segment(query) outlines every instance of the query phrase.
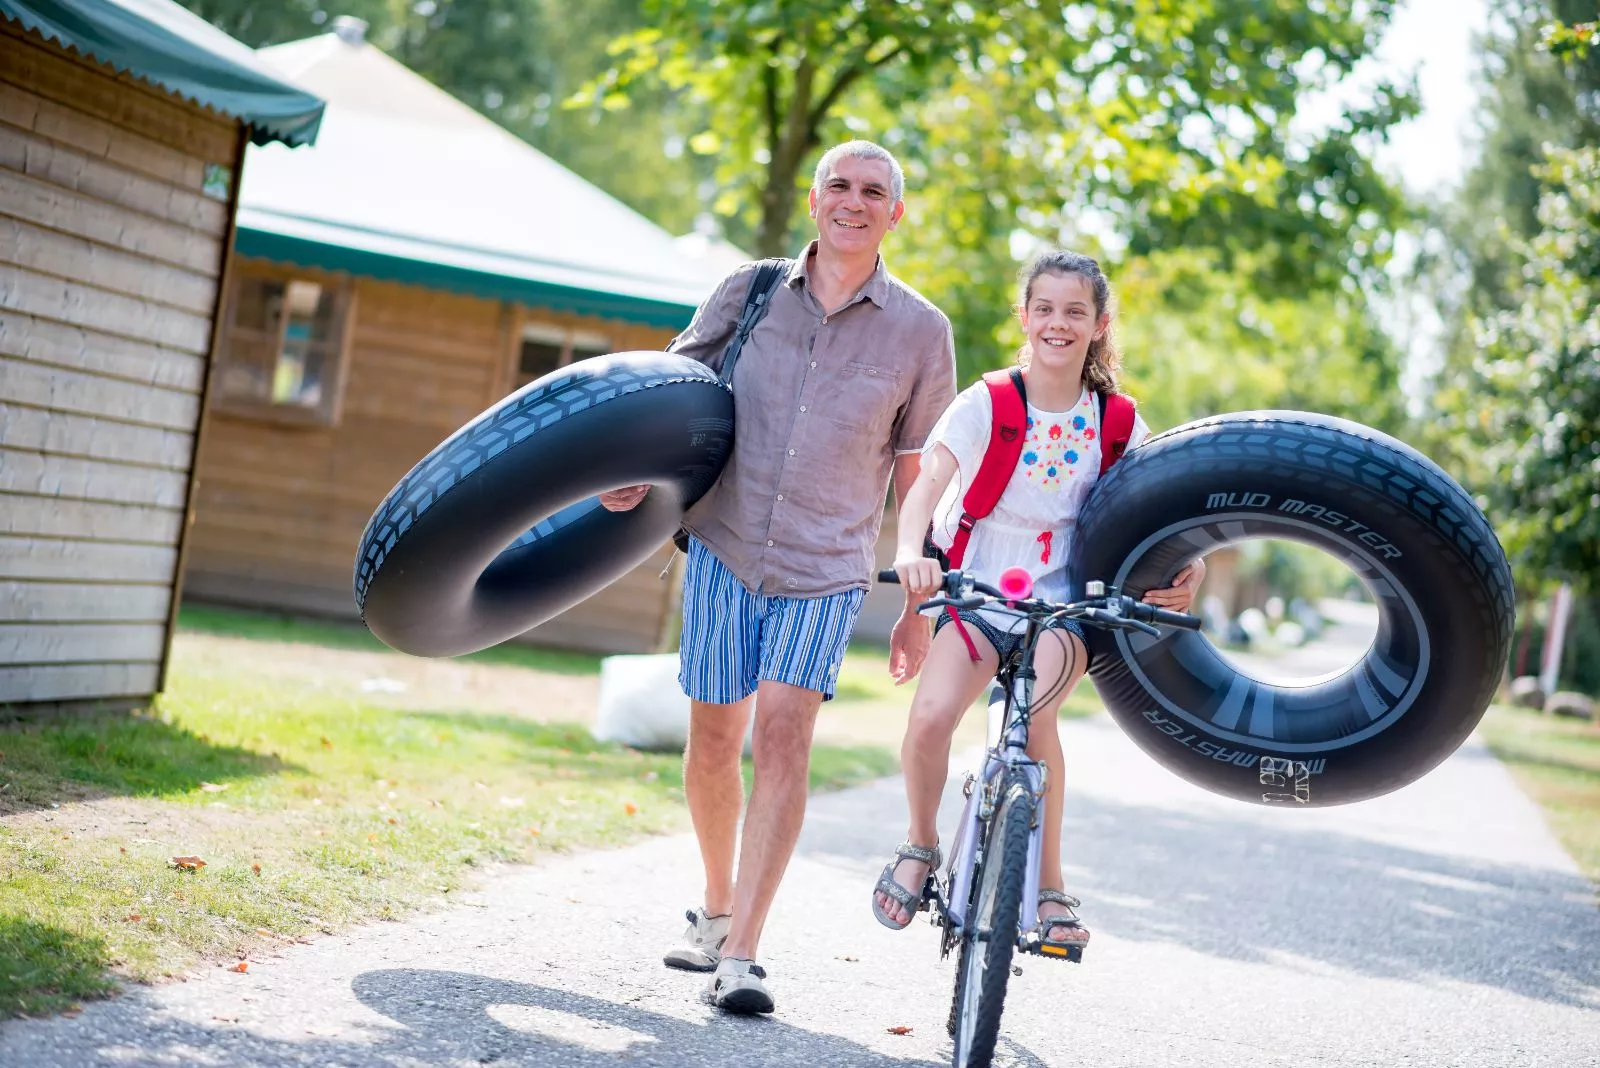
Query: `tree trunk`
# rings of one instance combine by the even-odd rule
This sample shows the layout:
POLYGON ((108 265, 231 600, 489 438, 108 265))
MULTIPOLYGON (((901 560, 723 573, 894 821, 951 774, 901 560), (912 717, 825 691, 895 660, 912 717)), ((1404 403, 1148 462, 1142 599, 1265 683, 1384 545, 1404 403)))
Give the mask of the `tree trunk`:
POLYGON ((790 253, 790 221, 793 217, 797 178, 807 153, 818 144, 817 125, 812 113, 812 92, 815 69, 809 57, 802 57, 795 70, 791 95, 787 108, 782 111, 770 103, 767 111, 769 156, 765 184, 760 196, 761 218, 756 251, 762 257, 784 256, 790 253))

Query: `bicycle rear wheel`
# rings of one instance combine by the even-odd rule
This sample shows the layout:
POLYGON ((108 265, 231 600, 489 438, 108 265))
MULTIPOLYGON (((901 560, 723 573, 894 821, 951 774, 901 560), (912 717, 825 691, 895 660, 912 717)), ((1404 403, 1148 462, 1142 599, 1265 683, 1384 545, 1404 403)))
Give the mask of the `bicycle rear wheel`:
POLYGON ((982 860, 975 881, 977 887, 962 935, 951 1018, 955 1068, 988 1068, 993 1056, 1012 959, 1018 939, 1020 904, 1025 881, 1029 839, 1036 804, 1024 778, 1015 772, 1008 776, 1002 799, 991 819, 982 860))

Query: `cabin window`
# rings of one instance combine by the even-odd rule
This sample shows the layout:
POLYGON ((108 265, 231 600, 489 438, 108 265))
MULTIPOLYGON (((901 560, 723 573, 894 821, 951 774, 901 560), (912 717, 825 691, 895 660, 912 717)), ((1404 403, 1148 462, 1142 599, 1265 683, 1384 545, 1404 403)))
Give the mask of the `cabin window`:
POLYGON ((337 421, 353 301, 348 282, 256 273, 242 269, 234 274, 216 366, 216 404, 231 413, 282 421, 330 425, 337 421))
POLYGON ((615 351, 606 337, 596 333, 540 323, 531 323, 524 326, 514 388, 519 388, 570 363, 615 351))

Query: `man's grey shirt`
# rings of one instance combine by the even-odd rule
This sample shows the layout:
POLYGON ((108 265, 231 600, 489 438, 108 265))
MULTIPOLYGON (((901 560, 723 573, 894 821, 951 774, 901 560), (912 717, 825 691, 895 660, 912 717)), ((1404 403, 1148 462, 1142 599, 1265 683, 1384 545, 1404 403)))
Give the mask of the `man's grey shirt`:
MULTIPOLYGON (((815 597, 870 585, 877 539, 896 454, 917 452, 956 391, 953 339, 948 317, 908 286, 889 275, 880 259, 873 275, 849 303, 828 315, 815 297, 808 277, 814 241, 773 293, 768 312, 745 342, 734 371, 735 437, 732 454, 713 488, 687 512, 684 525, 752 591, 769 595, 815 597)), ((756 265, 747 264, 730 273, 701 307, 671 349, 719 370, 723 351, 733 336, 756 265)))

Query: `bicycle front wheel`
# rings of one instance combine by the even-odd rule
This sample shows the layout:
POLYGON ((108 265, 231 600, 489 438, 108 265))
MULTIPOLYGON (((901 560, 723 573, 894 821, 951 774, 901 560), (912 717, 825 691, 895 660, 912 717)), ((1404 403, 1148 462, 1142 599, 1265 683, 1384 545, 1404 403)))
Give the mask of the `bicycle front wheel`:
POLYGON ((1023 777, 1015 772, 1007 780, 1002 799, 991 819, 980 868, 975 879, 977 887, 962 935, 952 1015, 955 1068, 987 1068, 991 1065, 1013 956, 1019 933, 1019 912, 1025 880, 1029 841, 1036 802, 1023 777))

